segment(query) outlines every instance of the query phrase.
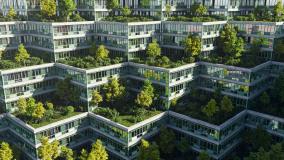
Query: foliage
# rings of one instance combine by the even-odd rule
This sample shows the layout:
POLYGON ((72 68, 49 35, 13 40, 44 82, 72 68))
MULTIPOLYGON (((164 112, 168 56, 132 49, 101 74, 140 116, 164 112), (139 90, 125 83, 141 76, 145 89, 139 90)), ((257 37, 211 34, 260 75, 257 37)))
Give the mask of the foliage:
POLYGON ((256 20, 263 21, 272 21, 272 17, 271 14, 272 16, 270 9, 266 6, 257 6, 254 10, 254 15, 256 18, 256 20))
POLYGON ((62 146, 61 149, 60 157, 64 158, 66 160, 73 160, 74 158, 73 157, 73 153, 72 149, 69 148, 65 146, 62 146))
POLYGON ((140 93, 138 94, 135 102, 142 107, 150 107, 153 101, 154 95, 154 89, 151 82, 152 81, 146 80, 144 81, 144 85, 140 93))
POLYGON ((278 0, 277 4, 274 6, 273 11, 273 15, 274 21, 278 22, 283 20, 284 16, 283 18, 284 14, 284 9, 282 3, 282 1, 278 0))
POLYGON ((39 101, 36 105, 32 114, 32 117, 35 119, 39 119, 43 118, 45 111, 46 111, 45 108, 44 108, 42 103, 40 102, 39 101))
POLYGON ((273 145, 272 145, 270 149, 268 150, 266 150, 262 147, 261 147, 256 151, 258 152, 251 152, 248 157, 245 157, 244 160, 283 160, 284 158, 284 149, 281 143, 277 143, 273 145))
POLYGON ((71 114, 74 113, 74 107, 72 106, 67 106, 66 108, 65 115, 71 114))
POLYGON ((244 142, 247 144, 245 145, 249 147, 253 150, 251 151, 255 151, 260 148, 269 149, 270 144, 271 146, 272 139, 271 135, 268 134, 266 130, 265 130, 260 127, 258 127, 254 130, 247 130, 244 135, 244 142))
POLYGON ((0 59, 1 61, 4 55, 4 51, 0 51, 0 59))
POLYGON ((272 97, 276 100, 281 103, 284 103, 284 76, 282 73, 276 80, 273 85, 272 92, 272 97))
POLYGON ((50 143, 51 142, 49 142, 47 137, 42 137, 41 141, 41 145, 38 150, 39 158, 41 158, 43 160, 52 160, 56 159, 59 155, 59 142, 56 140, 50 143))
POLYGON ((201 151, 198 157, 198 160, 210 160, 210 158, 207 152, 206 151, 202 151, 202 153, 201 151))
POLYGON ((150 0, 141 0, 140 2, 140 6, 144 8, 148 8, 150 5, 150 0))
POLYGON ((15 19, 17 14, 14 8, 12 7, 11 6, 7 14, 7 18, 10 20, 11 20, 15 19))
POLYGON ((209 118, 213 116, 213 115, 217 113, 218 109, 217 103, 216 103, 215 99, 211 99, 208 103, 202 110, 203 113, 209 118))
POLYGON ((195 56, 194 57, 198 56, 201 52, 201 38, 198 36, 194 36, 190 35, 190 36, 186 38, 184 42, 185 50, 186 53, 191 54, 191 56, 195 56))
POLYGON ((104 21, 108 21, 123 22, 143 22, 157 20, 154 17, 148 16, 147 17, 143 16, 131 15, 133 16, 124 17, 126 16, 108 16, 104 18, 104 21))
POLYGON ((63 80, 64 81, 59 81, 56 86, 56 90, 55 94, 61 102, 65 105, 70 105, 71 103, 75 103, 77 102, 79 98, 79 94, 77 89, 71 84, 71 79, 72 78, 68 77, 63 80))
POLYGON ((79 13, 78 13, 71 15, 70 19, 73 21, 78 22, 84 21, 86 20, 82 17, 81 17, 79 13))
POLYGON ((74 1, 75 0, 60 0, 58 5, 60 16, 62 16, 67 22, 68 20, 68 19, 72 13, 74 10, 75 12, 76 6, 76 5, 74 1))
POLYGON ((96 52, 98 48, 97 47, 96 43, 94 42, 93 42, 89 50, 90 55, 96 56, 96 52))
POLYGON ((228 96, 224 96, 221 102, 221 111, 224 111, 225 113, 229 113, 233 111, 234 107, 231 100, 228 96))
POLYGON ((157 44, 157 40, 153 40, 153 42, 149 44, 146 50, 146 52, 147 56, 148 56, 153 60, 158 56, 162 55, 161 54, 161 49, 158 43, 157 44))
POLYGON ((168 18, 170 16, 171 10, 171 5, 170 4, 166 4, 165 7, 165 14, 168 18))
POLYGON ((261 53, 261 47, 265 47, 265 46, 269 45, 269 42, 267 38, 265 38, 261 37, 263 38, 258 38, 253 40, 250 50, 251 53, 257 56, 258 55, 261 53))
POLYGON ((177 148, 180 152, 184 154, 185 153, 189 150, 190 146, 188 139, 184 137, 183 136, 177 145, 177 148))
POLYGON ((41 14, 46 17, 49 18, 56 15, 56 1, 54 0, 42 0, 40 1, 41 7, 41 14))
POLYGON ((106 0, 106 8, 109 10, 111 10, 111 12, 115 9, 119 8, 119 1, 117 0, 106 0))
POLYGON ((241 57, 244 50, 244 40, 240 37, 237 36, 237 32, 234 27, 228 24, 226 24, 221 32, 220 38, 220 42, 219 47, 222 51, 224 55, 224 59, 225 59, 227 64, 232 65, 236 64, 240 62, 240 57, 241 57))
POLYGON ((276 59, 279 61, 284 61, 284 40, 282 39, 275 39, 275 42, 273 50, 276 55, 276 59))
POLYGON ((99 92, 96 90, 95 89, 92 93, 92 97, 91 104, 95 106, 97 106, 99 103, 103 101, 103 99, 99 92))
POLYGON ((27 102, 25 98, 22 97, 21 96, 17 102, 17 106, 18 106, 19 113, 24 114, 22 113, 26 113, 27 106, 27 102))
POLYGON ((139 149, 138 160, 160 160, 160 153, 157 145, 155 144, 151 144, 147 141, 143 139, 142 138, 141 143, 139 149))
POLYGON ((96 140, 96 143, 92 145, 92 148, 88 158, 88 160, 107 160, 108 158, 108 153, 107 153, 105 148, 100 140, 98 140, 100 139, 96 140))
POLYGON ((84 149, 82 149, 80 155, 78 159, 81 160, 87 160, 88 156, 88 152, 84 149))
POLYGON ((106 101, 109 102, 113 102, 113 101, 118 99, 122 97, 123 96, 125 91, 125 87, 120 84, 119 85, 119 80, 116 78, 110 78, 107 84, 104 85, 103 88, 105 92, 106 101))
POLYGON ((13 158, 13 153, 12 149, 11 149, 9 144, 5 142, 2 142, 0 145, 0 159, 3 160, 12 160, 13 158))
POLYGON ((207 8, 200 3, 194 3, 190 8, 191 14, 195 16, 204 16, 207 12, 207 8))
POLYGON ((20 44, 18 47, 18 51, 15 56, 15 61, 19 63, 23 63, 25 65, 26 63, 24 62, 30 58, 30 55, 25 48, 23 44, 20 44))
POLYGON ((95 59, 99 61, 103 61, 107 59, 109 54, 109 52, 105 47, 104 45, 100 45, 97 50, 96 52, 95 59))
POLYGON ((166 128, 167 127, 162 127, 160 131, 159 139, 158 144, 159 142, 160 151, 165 154, 170 154, 174 151, 175 147, 174 142, 175 144, 175 135, 173 131, 166 128))
POLYGON ((132 11, 131 12, 131 8, 130 10, 127 6, 122 8, 121 9, 122 15, 126 17, 130 16, 132 11))

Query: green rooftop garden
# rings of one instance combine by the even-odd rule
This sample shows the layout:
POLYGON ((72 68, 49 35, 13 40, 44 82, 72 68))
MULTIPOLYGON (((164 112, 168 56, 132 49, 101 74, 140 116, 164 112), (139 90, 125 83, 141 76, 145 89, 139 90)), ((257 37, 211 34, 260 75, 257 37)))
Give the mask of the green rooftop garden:
POLYGON ((13 57, 12 57, 6 53, 2 51, 0 51, 0 70, 12 69, 17 68, 28 66, 39 65, 39 64, 43 64, 43 60, 37 57, 31 57, 27 50, 25 48, 23 44, 20 44, 18 47, 18 49, 14 55, 13 57))
POLYGON ((167 18, 167 21, 177 21, 192 22, 206 22, 221 21, 227 20, 225 16, 210 15, 206 16, 194 16, 188 15, 186 16, 172 16, 167 18))
POLYGON ((119 22, 143 22, 152 21, 159 20, 153 17, 138 16, 134 15, 125 17, 126 16, 120 16, 114 15, 116 16, 108 16, 103 19, 103 21, 119 22))
POLYGON ((222 96, 220 92, 220 90, 216 90, 214 94, 207 93, 197 90, 193 90, 191 94, 187 96, 177 99, 172 100, 170 110, 185 115, 208 122, 208 123, 212 123, 216 125, 219 125, 223 123, 230 118, 234 116, 241 111, 243 110, 234 106, 230 98, 226 96, 222 96))
POLYGON ((102 116, 123 125, 128 127, 137 123, 145 120, 162 112, 155 109, 155 104, 156 100, 154 92, 155 92, 153 87, 150 81, 146 80, 144 85, 142 89, 138 94, 134 92, 127 91, 122 83, 117 79, 111 78, 108 83, 104 85, 100 93, 96 90, 92 92, 92 105, 97 107, 95 108, 94 113, 102 116))
POLYGON ((272 10, 265 6, 259 6, 254 9, 253 13, 248 14, 248 15, 235 16, 234 15, 233 20, 238 21, 258 21, 275 22, 279 22, 284 20, 284 9, 281 1, 278 1, 278 2, 274 7, 272 10))
POLYGON ((113 64, 117 64, 123 62, 123 59, 118 57, 114 58, 109 58, 109 51, 102 45, 101 45, 97 47, 94 43, 93 45, 90 49, 90 55, 82 58, 80 57, 72 57, 60 60, 57 62, 72 66, 80 68, 88 69, 98 67, 105 66, 113 64))

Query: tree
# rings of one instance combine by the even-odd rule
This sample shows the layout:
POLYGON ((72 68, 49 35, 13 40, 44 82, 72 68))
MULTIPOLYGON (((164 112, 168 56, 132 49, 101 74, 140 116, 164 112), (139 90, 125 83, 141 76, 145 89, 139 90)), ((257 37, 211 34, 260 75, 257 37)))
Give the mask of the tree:
POLYGON ((248 145, 251 149, 251 150, 255 151, 261 147, 267 150, 268 150, 271 144, 272 140, 272 139, 271 135, 268 134, 266 130, 265 130, 260 127, 258 127, 254 130, 247 130, 244 135, 244 141, 246 144, 247 147, 248 145))
POLYGON ((234 107, 231 100, 228 96, 224 96, 221 102, 221 110, 225 112, 225 113, 229 113, 233 111, 234 107))
POLYGON ((79 157, 79 160, 87 160, 88 156, 88 152, 84 149, 83 150, 82 148, 81 153, 79 157))
POLYGON ((192 56, 196 57, 197 56, 201 53, 201 38, 197 36, 192 36, 192 35, 188 37, 187 37, 184 42, 185 49, 185 53, 186 52, 192 56))
POLYGON ((159 139, 158 143, 159 141, 159 146, 162 153, 167 154, 171 154, 173 151, 175 147, 174 142, 175 144, 175 135, 173 131, 166 128, 167 127, 162 127, 160 131, 159 139))
POLYGON ((260 97, 259 99, 261 104, 264 106, 262 107, 267 107, 270 103, 270 96, 266 93, 268 92, 263 92, 260 97))
POLYGON ((59 155, 59 142, 56 140, 50 143, 51 142, 49 142, 47 137, 42 137, 41 142, 41 146, 40 146, 38 151, 39 157, 40 158, 43 160, 52 160, 56 159, 59 155))
POLYGON ((76 4, 75 4, 74 0, 60 0, 59 3, 59 11, 60 15, 66 19, 67 22, 69 18, 72 13, 76 8, 76 4))
POLYGON ((12 160, 13 158, 13 153, 12 149, 11 149, 9 144, 5 142, 2 142, 0 145, 0 160, 12 160))
POLYGON ((119 1, 117 0, 106 0, 106 8, 111 11, 110 12, 112 15, 113 10, 119 8, 119 1))
POLYGON ((283 61, 284 59, 284 55, 283 57, 284 53, 284 43, 283 39, 275 39, 275 43, 273 49, 273 50, 276 54, 277 57, 276 57, 278 61, 283 61))
POLYGON ((171 5, 170 4, 166 4, 165 7, 165 13, 166 17, 169 17, 171 12, 171 5))
POLYGON ((269 153, 267 152, 261 147, 262 148, 259 148, 258 152, 251 152, 249 155, 249 157, 245 157, 244 160, 270 160, 269 153))
POLYGON ((54 0, 42 0, 40 1, 41 7, 41 14, 46 17, 49 18, 56 15, 56 1, 54 0))
POLYGON ((1 61, 4 55, 4 51, 0 51, 0 59, 1 61))
POLYGON ((218 110, 217 104, 215 100, 216 99, 211 99, 208 103, 202 110, 203 113, 209 118, 213 116, 218 110))
POLYGON ((27 105, 26 112, 28 116, 32 117, 33 114, 36 106, 36 102, 34 98, 28 98, 27 103, 27 105))
POLYGON ((121 10, 123 16, 127 17, 132 14, 130 13, 132 12, 131 9, 130 9, 126 6, 127 7, 123 7, 121 10))
POLYGON ((22 114, 26 113, 27 107, 27 102, 25 98, 22 97, 21 96, 17 102, 18 109, 20 114, 22 114))
POLYGON ((25 61, 29 59, 30 57, 30 55, 25 48, 23 44, 21 44, 18 46, 18 50, 15 56, 15 61, 19 63, 23 63, 25 66, 25 61))
POLYGON ((95 56, 96 56, 97 46, 95 42, 93 42, 89 50, 90 54, 90 55, 95 56))
POLYGON ((153 62, 156 57, 161 55, 161 49, 158 43, 157 44, 157 40, 153 40, 153 42, 149 44, 146 50, 147 57, 148 56, 151 58, 152 62, 153 62))
POLYGON ((95 59, 100 61, 104 60, 108 58, 109 52, 105 47, 104 45, 100 45, 97 50, 96 52, 95 59))
POLYGON ((66 160, 73 160, 74 158, 73 157, 73 153, 72 149, 69 148, 65 146, 62 146, 61 149, 60 157, 64 158, 66 160))
POLYGON ((267 38, 265 38, 261 37, 261 38, 254 39, 250 48, 250 52, 254 55, 258 56, 261 52, 261 48, 267 45, 269 45, 269 42, 267 38))
POLYGON ((95 144, 92 145, 92 149, 89 155, 90 157, 90 154, 92 158, 89 158, 88 156, 88 160, 90 159, 91 160, 107 160, 108 158, 108 153, 107 153, 105 148, 102 143, 101 140, 98 139, 95 144))
POLYGON ((150 107, 153 101, 154 95, 154 89, 152 85, 151 81, 147 80, 145 80, 144 85, 140 93, 138 94, 135 102, 142 107, 150 107))
POLYGON ((92 97, 91 104, 95 106, 97 106, 99 103, 103 101, 103 99, 99 92, 96 90, 95 89, 92 93, 92 97))
POLYGON ((272 91, 271 94, 272 92, 272 97, 280 103, 284 103, 284 74, 281 74, 276 80, 273 85, 272 91))
POLYGON ((16 12, 13 7, 10 7, 10 8, 7 14, 7 18, 11 20, 14 20, 12 19, 16 18, 17 13, 16 12))
POLYGON ((283 19, 284 11, 282 3, 282 1, 278 0, 277 4, 274 6, 273 11, 274 20, 277 21, 281 21, 283 19))
POLYGON ((244 42, 242 38, 237 36, 237 32, 233 26, 228 24, 226 24, 221 32, 220 39, 220 44, 219 48, 223 51, 225 60, 228 61, 225 63, 232 65, 236 64, 240 62, 240 57, 241 57, 244 50, 244 42))
POLYGON ((198 160, 210 160, 210 158, 207 152, 205 151, 201 151, 198 157, 198 160))
POLYGON ((188 138, 182 137, 177 146, 177 148, 182 154, 186 153, 189 149, 190 148, 189 141, 186 139, 188 138))
POLYGON ((62 102, 66 106, 71 104, 72 103, 76 103, 79 99, 79 93, 77 89, 73 86, 71 82, 71 78, 69 77, 68 77, 63 80, 64 81, 59 81, 56 86, 57 89, 56 90, 55 94, 62 102))
POLYGON ((40 119, 44 116, 45 110, 44 106, 43 108, 43 103, 39 102, 38 102, 32 114, 32 117, 35 119, 40 119))
POLYGON ((190 7, 191 13, 195 16, 204 16, 207 12, 207 8, 200 3, 196 3, 194 4, 190 7))
POLYGON ((112 102, 116 99, 120 98, 124 95, 125 89, 125 87, 119 84, 119 82, 117 78, 111 78, 107 84, 105 84, 103 88, 105 92, 106 100, 108 102, 112 102))
POLYGON ((140 2, 140 6, 143 8, 148 8, 150 5, 150 0, 141 0, 140 2))
POLYGON ((282 145, 279 143, 272 145, 270 151, 269 150, 270 159, 273 160, 283 160, 284 158, 284 153, 282 145))
POLYGON ((143 139, 142 138, 141 143, 139 149, 138 160, 160 160, 160 153, 157 145, 155 144, 151 144, 147 141, 143 139))

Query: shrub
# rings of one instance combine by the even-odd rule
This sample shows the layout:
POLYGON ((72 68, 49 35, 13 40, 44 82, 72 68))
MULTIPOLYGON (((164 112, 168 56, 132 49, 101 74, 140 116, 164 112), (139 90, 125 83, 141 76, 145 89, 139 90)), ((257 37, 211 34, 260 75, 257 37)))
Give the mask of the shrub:
POLYGON ((72 106, 67 106, 66 109, 65 113, 66 115, 70 114, 74 112, 74 107, 72 106))

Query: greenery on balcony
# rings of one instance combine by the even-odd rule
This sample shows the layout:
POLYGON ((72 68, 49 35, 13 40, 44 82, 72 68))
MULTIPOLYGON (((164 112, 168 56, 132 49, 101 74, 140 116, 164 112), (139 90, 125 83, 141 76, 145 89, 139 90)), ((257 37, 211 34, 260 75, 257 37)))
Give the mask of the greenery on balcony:
POLYGON ((189 96, 186 96, 179 99, 176 99, 172 100, 170 109, 178 113, 182 114, 211 123, 218 125, 222 124, 224 122, 235 115, 243 109, 239 108, 238 108, 234 106, 230 98, 226 96, 222 96, 220 90, 216 90, 213 94, 205 93, 198 90, 193 90, 189 96))
POLYGON ((118 57, 114 58, 109 58, 109 51, 102 45, 101 45, 97 47, 94 43, 90 49, 89 56, 83 57, 84 58, 78 57, 72 57, 60 60, 57 62, 61 63, 76 67, 81 68, 88 69, 102 66, 106 66, 108 65, 117 64, 123 62, 123 59, 118 57))
POLYGON ((149 17, 135 15, 129 16, 125 16, 117 15, 111 16, 111 15, 106 17, 102 20, 104 21, 117 22, 142 22, 153 21, 157 20, 156 18, 148 16, 149 17))
POLYGON ((16 117, 20 118, 21 120, 35 128, 41 127, 49 124, 55 122, 74 116, 80 113, 82 112, 75 112, 73 106, 69 106, 65 107, 56 105, 56 107, 50 102, 43 103, 41 102, 36 102, 36 100, 32 98, 24 99, 26 98, 20 98, 17 103, 18 109, 18 111, 14 113, 16 117))
POLYGON ((284 107, 283 109, 284 101, 284 75, 282 74, 277 78, 271 88, 264 92, 259 96, 255 98, 251 105, 253 110, 264 113, 269 114, 280 117, 284 117, 284 107))
POLYGON ((23 44, 21 44, 18 46, 18 50, 15 53, 13 57, 12 57, 3 51, 0 51, 0 70, 3 69, 3 70, 8 69, 18 68, 26 66, 30 66, 42 64, 43 62, 43 60, 37 57, 31 57, 27 50, 25 48, 23 44))
POLYGON ((93 106, 99 106, 94 111, 94 113, 102 116, 123 125, 128 127, 134 124, 145 120, 157 114, 161 113, 161 111, 156 110, 154 106, 156 100, 153 87, 150 81, 146 80, 142 90, 138 93, 136 97, 132 95, 137 94, 134 92, 126 91, 124 85, 120 83, 118 79, 111 78, 108 83, 104 85, 100 93, 95 90, 92 94, 92 102, 91 102, 93 106))
POLYGON ((258 6, 254 9, 253 13, 251 13, 247 15, 235 16, 233 19, 237 21, 260 21, 275 22, 279 22, 284 20, 284 9, 281 1, 278 1, 278 2, 274 7, 272 10, 265 6, 258 6))

